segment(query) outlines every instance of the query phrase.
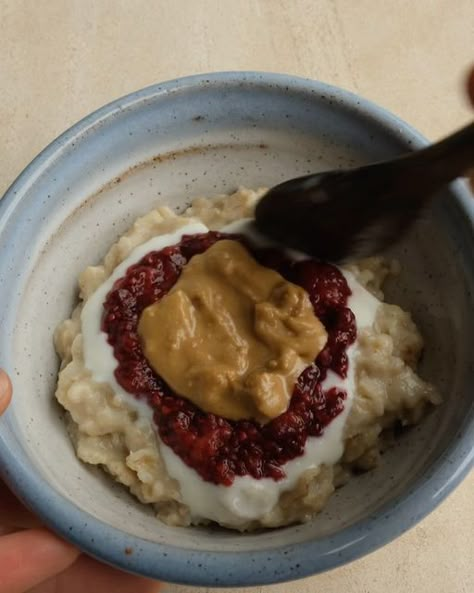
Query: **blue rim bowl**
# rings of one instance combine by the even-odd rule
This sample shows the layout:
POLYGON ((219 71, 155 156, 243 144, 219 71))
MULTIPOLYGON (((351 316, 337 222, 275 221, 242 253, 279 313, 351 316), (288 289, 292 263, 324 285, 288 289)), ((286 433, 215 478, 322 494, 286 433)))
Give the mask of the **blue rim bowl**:
MULTIPOLYGON (((0 202, 0 365, 14 377, 15 401, 0 422, 0 472, 5 483, 52 529, 90 555, 125 570, 161 580, 207 586, 245 586, 278 582, 304 577, 339 566, 377 549, 410 528, 437 506, 466 475, 473 463, 474 422, 469 386, 474 380, 473 362, 463 354, 458 360, 459 376, 454 392, 460 392, 458 410, 442 443, 402 488, 349 523, 321 535, 298 526, 278 530, 271 545, 267 536, 216 535, 218 546, 200 545, 200 529, 183 528, 189 535, 189 546, 166 537, 153 541, 117 526, 91 512, 68 491, 42 467, 47 463, 54 469, 55 439, 67 440, 57 423, 50 431, 52 460, 45 461, 46 439, 40 420, 58 413, 51 403, 56 363, 50 347, 24 345, 29 325, 43 336, 51 335, 52 326, 42 329, 42 315, 57 322, 72 305, 73 279, 83 263, 71 258, 72 273, 65 272, 70 287, 59 292, 68 295, 65 308, 56 302, 58 320, 48 311, 52 304, 40 303, 34 316, 21 325, 21 317, 31 313, 30 293, 38 289, 43 260, 51 242, 74 225, 91 195, 99 203, 102 189, 124 170, 141 171, 139 164, 178 161, 184 169, 200 151, 212 166, 210 150, 215 150, 217 160, 227 158, 226 149, 236 156, 251 151, 253 163, 257 149, 262 151, 263 174, 253 171, 251 183, 278 181, 275 166, 270 171, 268 163, 275 154, 284 159, 314 148, 313 141, 322 143, 321 154, 332 154, 323 163, 329 166, 343 150, 362 153, 362 161, 424 146, 425 139, 401 120, 376 105, 339 88, 292 76, 254 72, 233 72, 192 76, 149 87, 116 100, 86 117, 49 145, 20 175, 0 202), (50 379, 44 380, 37 364, 46 349, 50 379), (78 178, 90 180, 88 187, 72 192, 78 178), (115 156, 114 150, 128 136, 127 151, 115 156), (158 149, 168 157, 151 159, 158 149), (27 376, 36 373, 37 387, 27 376)), ((436 230, 444 229, 450 246, 449 259, 462 278, 457 297, 466 311, 474 311, 474 208, 464 184, 456 183, 448 189, 449 199, 434 205, 432 216, 436 230)), ((449 322, 463 344, 463 351, 472 351, 472 340, 455 319, 449 322)), ((189 197, 197 192, 181 180, 178 189, 189 197)), ((306 171, 282 165, 282 177, 306 171)), ((215 175, 208 193, 229 189, 217 183, 215 175)), ((92 240, 74 246, 79 253, 92 240)), ((249 185, 243 175, 235 181, 249 185)), ((472 312, 464 327, 472 326, 472 312)), ((142 211, 130 202, 132 212, 142 211)))

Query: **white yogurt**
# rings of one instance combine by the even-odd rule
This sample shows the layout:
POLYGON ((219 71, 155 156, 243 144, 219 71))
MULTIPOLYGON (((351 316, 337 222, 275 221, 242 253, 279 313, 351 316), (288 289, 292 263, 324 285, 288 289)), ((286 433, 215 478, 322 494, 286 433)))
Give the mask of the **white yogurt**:
MULTIPOLYGON (((342 457, 344 447, 343 436, 345 423, 351 408, 355 388, 354 369, 354 359, 357 353, 357 342, 347 350, 349 362, 348 375, 344 380, 330 370, 323 384, 325 390, 336 386, 346 391, 347 397, 343 411, 326 427, 321 437, 308 437, 303 455, 284 464, 282 468, 286 475, 282 480, 276 481, 270 478, 256 479, 250 476, 236 477, 230 487, 210 483, 203 480, 196 471, 188 466, 157 436, 161 453, 170 476, 179 482, 182 502, 188 506, 193 519, 203 518, 238 527, 271 511, 284 491, 293 488, 301 474, 322 464, 333 465, 342 457)), ((178 243, 184 235, 208 232, 207 227, 201 223, 192 222, 171 233, 156 237, 139 246, 115 269, 113 273, 96 291, 85 304, 81 316, 85 365, 95 381, 108 383, 119 398, 123 398, 143 415, 143 420, 152 421, 151 409, 126 392, 115 380, 114 373, 117 364, 112 347, 108 344, 106 335, 101 329, 104 301, 116 280, 125 275, 128 268, 136 263, 148 253, 178 243)), ((341 270, 352 292, 347 304, 355 316, 358 330, 372 325, 380 302, 358 283, 352 273, 341 270)), ((298 260, 308 257, 301 253, 286 249, 262 236, 253 227, 251 219, 243 219, 225 227, 220 231, 245 234, 258 246, 277 246, 294 259, 298 260)))
POLYGON ((93 379, 97 382, 109 383, 117 397, 125 399, 129 405, 133 406, 138 411, 151 418, 152 414, 150 407, 140 402, 123 389, 115 379, 114 372, 117 366, 117 360, 114 355, 112 347, 108 343, 106 333, 101 330, 103 311, 103 305, 109 292, 117 280, 125 275, 129 267, 136 263, 149 253, 153 251, 161 250, 168 246, 180 242, 184 235, 204 233, 209 231, 204 224, 197 222, 192 222, 171 233, 155 237, 133 249, 127 258, 117 266, 109 278, 95 290, 86 302, 81 313, 81 321, 83 341, 84 365, 91 372, 93 379))

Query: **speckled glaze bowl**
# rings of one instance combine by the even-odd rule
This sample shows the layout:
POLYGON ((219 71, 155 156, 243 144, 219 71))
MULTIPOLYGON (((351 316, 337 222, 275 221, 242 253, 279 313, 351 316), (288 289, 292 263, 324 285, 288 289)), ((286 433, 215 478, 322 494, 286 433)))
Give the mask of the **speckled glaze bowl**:
POLYGON ((164 580, 198 585, 243 586, 295 579, 332 568, 374 550, 404 532, 440 503, 468 471, 473 459, 474 426, 472 397, 474 334, 474 207, 463 184, 454 184, 396 251, 404 269, 401 278, 388 290, 388 298, 412 311, 426 339, 426 351, 420 373, 440 387, 446 402, 421 425, 404 435, 376 470, 356 478, 335 494, 326 510, 309 524, 245 535, 217 529, 168 527, 153 518, 151 512, 99 471, 77 461, 53 394, 58 366, 51 335, 58 322, 68 317, 77 297, 77 274, 87 265, 100 261, 107 249, 135 218, 163 202, 181 209, 194 197, 232 191, 238 186, 268 186, 290 177, 327 168, 343 167, 389 157, 424 144, 424 140, 413 129, 379 107, 339 89, 316 82, 288 76, 259 73, 222 73, 177 80, 151 87, 115 101, 81 121, 46 148, 20 176, 0 203, 0 364, 13 376, 15 401, 0 422, 0 468, 4 481, 53 529, 91 555, 126 570, 164 580))

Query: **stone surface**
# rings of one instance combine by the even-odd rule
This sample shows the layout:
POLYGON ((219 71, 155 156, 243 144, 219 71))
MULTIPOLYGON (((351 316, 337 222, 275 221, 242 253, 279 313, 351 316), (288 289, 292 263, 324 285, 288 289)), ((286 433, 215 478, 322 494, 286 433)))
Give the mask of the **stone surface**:
MULTIPOLYGON (((143 0, 55 0, 32 2, 25 0, 0 0, 0 36, 3 45, 0 60, 0 86, 2 90, 0 109, 0 196, 36 153, 75 121, 112 99, 152 83, 192 73, 221 70, 264 70, 289 73, 320 79, 354 91, 385 106, 433 139, 473 119, 461 87, 468 67, 474 60, 474 5, 472 0, 433 0, 378 2, 371 0, 198 0, 149 1, 143 0)), ((295 583, 261 588, 234 590, 239 593, 312 593, 316 591, 327 593, 400 593, 471 593, 474 589, 472 551, 474 544, 474 478, 472 474, 436 511, 405 535, 369 556, 337 570, 295 583)), ((165 585, 164 593, 205 593, 205 589, 165 585)))

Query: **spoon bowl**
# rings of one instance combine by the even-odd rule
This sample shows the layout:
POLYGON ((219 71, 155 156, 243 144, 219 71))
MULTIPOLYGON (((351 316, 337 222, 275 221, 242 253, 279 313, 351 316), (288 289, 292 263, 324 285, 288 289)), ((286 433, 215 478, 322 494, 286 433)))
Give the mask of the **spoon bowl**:
POLYGON ((256 209, 256 224, 261 232, 293 248, 322 259, 337 262, 374 255, 399 240, 411 227, 421 212, 439 190, 474 164, 474 124, 470 124, 461 130, 439 142, 419 151, 392 160, 348 170, 329 171, 305 176, 289 180, 274 187, 261 199, 256 209))

